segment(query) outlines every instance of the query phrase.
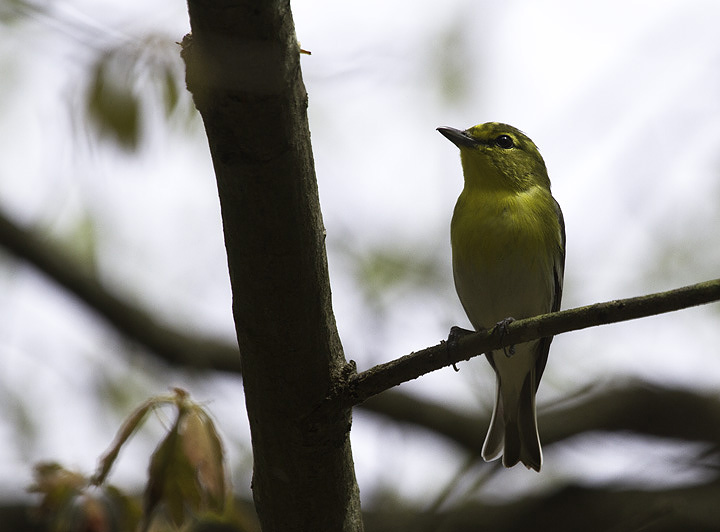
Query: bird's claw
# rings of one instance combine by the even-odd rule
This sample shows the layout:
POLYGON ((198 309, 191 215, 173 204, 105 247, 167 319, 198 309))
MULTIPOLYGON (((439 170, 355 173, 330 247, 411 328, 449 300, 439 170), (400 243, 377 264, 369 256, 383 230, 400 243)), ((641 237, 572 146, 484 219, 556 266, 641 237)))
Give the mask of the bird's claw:
MULTIPOLYGON (((496 323, 495 329, 499 335, 501 339, 508 334, 508 326, 516 319, 512 317, 508 317, 496 323)), ((509 346, 503 346, 503 351, 506 357, 508 358, 512 357, 515 353, 515 348, 514 344, 509 346)))
POLYGON ((468 335, 473 333, 473 331, 456 326, 452 326, 449 333, 447 341, 449 349, 456 349, 460 338, 468 335))
MULTIPOLYGON (((468 330, 457 326, 452 326, 449 333, 447 341, 447 349, 452 352, 458 348, 458 342, 460 338, 469 334, 471 334, 475 331, 468 330)), ((457 373, 459 370, 455 362, 451 365, 457 373)))

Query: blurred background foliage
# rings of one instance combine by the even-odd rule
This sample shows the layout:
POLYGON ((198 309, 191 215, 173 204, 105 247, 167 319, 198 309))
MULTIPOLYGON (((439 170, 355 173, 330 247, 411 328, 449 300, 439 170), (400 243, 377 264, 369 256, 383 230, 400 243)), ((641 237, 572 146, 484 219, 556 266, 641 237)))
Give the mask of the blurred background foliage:
MULTIPOLYGON (((717 148, 720 144, 720 51, 711 22, 718 9, 713 2, 622 3, 518 2, 380 2, 340 5, 327 1, 301 0, 292 3, 299 40, 314 55, 302 57, 338 325, 347 355, 362 369, 438 342, 453 324, 468 325, 452 289, 447 231, 452 207, 461 185, 457 154, 433 130, 442 124, 462 127, 498 118, 522 128, 541 146, 568 225, 568 258, 564 308, 665 289, 718 276, 720 220, 717 148)), ((159 327, 234 347, 229 289, 214 179, 203 131, 186 90, 178 42, 189 29, 183 2, 43 1, 0 0, 0 215, 71 262, 74 271, 149 314, 159 327)), ((482 463, 472 451, 480 449, 494 392, 492 376, 482 359, 437 372, 357 409, 351 437, 369 530, 474 530, 481 522, 496 530, 522 530, 529 519, 567 517, 556 529, 572 528, 583 515, 592 515, 597 528, 670 530, 678 523, 694 522, 698 530, 717 528, 717 509, 701 504, 717 495, 720 330, 717 304, 667 316, 557 337, 539 398, 546 459, 542 475, 482 463), (633 517, 617 509, 643 508, 633 517), (585 510, 562 514, 572 503, 585 510), (615 514, 625 526, 603 520, 615 514)), ((34 462, 52 460, 88 473, 126 415, 147 397, 179 385, 207 403, 223 438, 236 496, 249 498, 251 456, 239 376, 164 362, 12 252, 0 254, 0 492, 10 508, 27 502, 34 462)), ((169 420, 137 436, 122 455, 111 481, 139 494, 152 451, 169 420)))

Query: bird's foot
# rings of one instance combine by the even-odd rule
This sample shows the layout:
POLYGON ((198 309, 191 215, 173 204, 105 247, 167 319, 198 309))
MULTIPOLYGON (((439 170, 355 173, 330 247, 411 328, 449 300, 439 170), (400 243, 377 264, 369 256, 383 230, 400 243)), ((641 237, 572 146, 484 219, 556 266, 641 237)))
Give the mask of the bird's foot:
MULTIPOLYGON (((455 351, 458 347, 458 342, 460 338, 468 335, 473 333, 473 331, 456 326, 452 326, 449 333, 447 341, 447 347, 449 351, 455 351)), ((459 371, 455 363, 452 364, 453 369, 457 372, 459 371)))
MULTIPOLYGON (((501 339, 508 334, 508 325, 515 321, 515 318, 511 317, 507 317, 496 324, 494 329, 499 335, 501 339)), ((515 353, 515 348, 514 344, 509 346, 503 346, 503 351, 506 357, 508 358, 512 357, 515 353)))

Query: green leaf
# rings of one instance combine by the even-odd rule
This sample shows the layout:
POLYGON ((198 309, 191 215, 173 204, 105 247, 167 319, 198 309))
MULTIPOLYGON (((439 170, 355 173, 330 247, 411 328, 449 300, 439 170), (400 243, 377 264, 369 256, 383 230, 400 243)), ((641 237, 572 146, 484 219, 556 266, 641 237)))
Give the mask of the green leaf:
POLYGON ((129 81, 133 79, 130 64, 110 52, 102 55, 94 68, 87 96, 87 104, 88 116, 91 122, 97 129, 101 136, 111 137, 122 147, 129 150, 136 150, 140 135, 140 104, 129 81))
POLYGON ((203 500, 202 510, 208 510, 220 513, 223 511, 226 493, 225 486, 224 452, 220 438, 210 417, 198 406, 193 406, 184 419, 181 433, 183 451, 187 459, 194 469, 203 500))
POLYGON ((149 469, 149 478, 144 499, 144 508, 146 524, 150 522, 153 514, 159 506, 163 505, 168 517, 175 526, 182 526, 185 520, 187 508, 196 510, 200 506, 201 496, 197 484, 193 468, 183 452, 179 431, 179 426, 182 416, 179 416, 175 424, 153 454, 149 469))
POLYGON ((161 506, 164 510, 167 518, 176 526, 183 526, 190 514, 195 515, 213 513, 219 514, 223 512, 226 495, 226 473, 224 465, 224 452, 220 438, 210 417, 200 406, 189 400, 187 393, 182 390, 176 389, 175 403, 178 409, 178 416, 173 426, 153 454, 149 469, 149 477, 144 500, 146 526, 161 506))

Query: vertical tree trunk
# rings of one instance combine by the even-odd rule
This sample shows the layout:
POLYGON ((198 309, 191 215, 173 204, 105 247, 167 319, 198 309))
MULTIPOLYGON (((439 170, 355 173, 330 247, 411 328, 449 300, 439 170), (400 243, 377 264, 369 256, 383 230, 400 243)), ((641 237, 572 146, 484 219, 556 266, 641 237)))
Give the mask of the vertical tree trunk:
POLYGON ((350 411, 337 412, 320 425, 310 426, 302 420, 326 396, 346 365, 332 312, 322 223, 306 113, 307 96, 301 77, 299 51, 288 0, 188 0, 192 34, 183 44, 188 86, 204 121, 217 179, 233 295, 233 309, 241 355, 246 400, 251 429, 254 458, 253 493, 263 531, 362 531, 359 498, 349 441, 350 411))

